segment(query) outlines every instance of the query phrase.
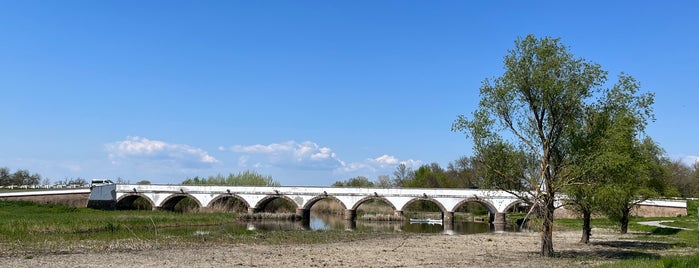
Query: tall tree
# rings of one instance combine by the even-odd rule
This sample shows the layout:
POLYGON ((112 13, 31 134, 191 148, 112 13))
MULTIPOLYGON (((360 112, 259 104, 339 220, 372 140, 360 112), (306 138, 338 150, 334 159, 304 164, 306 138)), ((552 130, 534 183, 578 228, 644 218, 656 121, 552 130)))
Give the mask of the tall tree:
POLYGON ((634 140, 632 151, 621 160, 618 164, 624 168, 615 176, 609 177, 605 184, 600 191, 601 201, 605 203, 604 211, 610 218, 619 222, 621 229, 621 233, 626 233, 628 229, 628 224, 631 211, 636 206, 647 199, 661 195, 666 188, 663 182, 659 182, 658 174, 661 168, 658 158, 662 155, 662 151, 649 137, 642 140, 634 140))
POLYGON ((458 188, 482 187, 483 176, 481 173, 479 162, 473 157, 464 156, 447 165, 447 175, 453 179, 456 183, 458 188))
POLYGON ((412 169, 408 167, 405 163, 400 163, 396 168, 393 174, 394 174, 394 185, 399 186, 403 186, 403 184, 407 181, 412 180, 414 177, 414 173, 412 169))
POLYGON ((486 79, 480 89, 481 98, 478 109, 474 111, 470 119, 462 115, 454 122, 453 130, 465 132, 474 139, 474 153, 495 153, 509 151, 522 157, 521 163, 537 163, 514 178, 499 168, 499 163, 484 163, 491 172, 498 174, 499 187, 523 198, 531 197, 535 205, 539 207, 543 218, 540 255, 549 257, 553 256, 554 250, 552 236, 556 194, 564 187, 572 182, 570 176, 565 173, 568 155, 572 149, 570 135, 583 115, 587 104, 606 80, 606 73, 599 65, 574 56, 555 38, 540 38, 530 35, 515 41, 515 46, 504 58, 505 71, 503 75, 493 80, 486 79), (521 186, 522 192, 513 190, 508 186, 521 186))
POLYGON ((653 102, 652 94, 638 94, 639 85, 632 77, 622 74, 619 78, 619 82, 610 89, 605 89, 597 103, 590 103, 571 136, 572 149, 569 155, 569 170, 575 183, 569 185, 563 189, 567 195, 569 207, 581 213, 583 217, 582 243, 588 243, 591 232, 590 219, 594 210, 614 211, 613 215, 619 215, 618 220, 626 219, 626 223, 621 226, 627 226, 629 210, 625 210, 631 204, 623 203, 636 201, 648 186, 663 192, 667 190, 663 168, 659 165, 663 160, 661 151, 647 148, 648 160, 639 159, 638 142, 649 120, 653 119, 651 106, 653 102), (630 199, 619 199, 617 195, 625 189, 629 191, 623 194, 630 199), (625 217, 616 211, 626 211, 625 217), (634 187, 625 186, 633 183, 634 187), (617 203, 619 207, 610 206, 617 203), (642 174, 652 174, 650 177, 642 174))

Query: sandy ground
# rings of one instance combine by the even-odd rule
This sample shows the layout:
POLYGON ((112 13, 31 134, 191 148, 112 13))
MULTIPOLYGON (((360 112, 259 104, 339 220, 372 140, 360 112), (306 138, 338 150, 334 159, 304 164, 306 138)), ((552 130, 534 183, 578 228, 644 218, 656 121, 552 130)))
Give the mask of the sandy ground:
POLYGON ((671 249, 661 243, 643 242, 627 240, 633 236, 593 231, 594 236, 590 245, 582 245, 577 243, 580 234, 576 232, 555 232, 554 244, 557 258, 543 258, 538 256, 539 246, 539 233, 502 233, 467 235, 419 235, 413 234, 395 238, 379 238, 352 242, 303 245, 229 245, 204 248, 187 248, 122 252, 59 254, 51 254, 28 257, 22 256, 0 258, 0 266, 5 267, 584 267, 595 266, 601 263, 631 257, 656 257, 671 254, 687 254, 680 249, 671 249))

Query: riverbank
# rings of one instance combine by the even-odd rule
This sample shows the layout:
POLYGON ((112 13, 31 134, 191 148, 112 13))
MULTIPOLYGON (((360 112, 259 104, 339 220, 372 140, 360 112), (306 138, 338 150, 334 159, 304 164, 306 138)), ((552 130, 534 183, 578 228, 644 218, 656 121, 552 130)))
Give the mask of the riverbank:
MULTIPOLYGON (((496 233, 465 235, 445 235, 405 234, 350 241, 309 244, 206 244, 190 244, 183 247, 163 248, 147 245, 140 249, 98 252, 80 251, 52 253, 27 256, 8 256, 0 258, 3 266, 12 267, 207 267, 400 267, 586 267, 628 258, 657 258, 661 255, 684 255, 693 253, 694 248, 674 247, 662 243, 633 240, 634 234, 619 235, 607 230, 595 230, 591 245, 584 245, 577 243, 580 234, 576 231, 555 232, 554 239, 557 258, 542 258, 538 256, 539 246, 539 233, 496 233)), ((128 243, 128 241, 115 241, 115 243, 128 243)), ((131 241, 135 243, 143 243, 144 241, 131 241)))

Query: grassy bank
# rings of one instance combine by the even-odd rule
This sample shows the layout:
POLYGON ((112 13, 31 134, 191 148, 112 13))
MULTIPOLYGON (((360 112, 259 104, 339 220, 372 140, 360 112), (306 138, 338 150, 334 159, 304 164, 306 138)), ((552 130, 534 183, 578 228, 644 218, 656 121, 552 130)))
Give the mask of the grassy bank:
MULTIPOLYGON (((619 241, 615 242, 617 246, 627 248, 630 257, 610 264, 605 264, 600 267, 691 267, 699 267, 699 254, 684 256, 666 256, 648 257, 646 253, 661 248, 675 252, 697 252, 699 231, 697 231, 697 206, 699 202, 690 200, 687 204, 688 208, 688 215, 680 217, 656 218, 647 218, 631 217, 629 224, 629 233, 633 235, 626 237, 630 242, 619 241), (663 221, 662 225, 690 229, 686 230, 649 226, 640 223, 650 221, 663 221)), ((555 223, 558 230, 581 230, 581 219, 556 219, 555 223)), ((593 219, 591 223, 593 228, 615 230, 619 230, 619 223, 606 219, 593 219)), ((594 231, 592 237, 594 242, 594 231)))
POLYGON ((0 201, 0 254, 9 255, 27 255, 47 253, 121 251, 181 247, 193 245, 201 246, 236 243, 259 243, 276 244, 289 243, 304 244, 372 238, 378 235, 359 232, 330 231, 314 232, 276 231, 259 231, 234 228, 232 224, 239 223, 235 213, 178 213, 163 211, 107 211, 52 205, 39 204, 25 201, 0 201))
POLYGON ((668 267, 681 268, 688 268, 699 267, 699 253, 694 255, 686 256, 675 256, 661 257, 660 259, 640 258, 625 260, 613 263, 600 266, 602 268, 664 268, 668 267))

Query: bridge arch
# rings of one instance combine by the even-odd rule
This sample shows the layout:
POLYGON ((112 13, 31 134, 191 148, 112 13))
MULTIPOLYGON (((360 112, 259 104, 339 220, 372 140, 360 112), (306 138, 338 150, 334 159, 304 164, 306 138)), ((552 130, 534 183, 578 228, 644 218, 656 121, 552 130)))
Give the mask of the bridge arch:
POLYGON ((153 209, 156 207, 154 201, 147 196, 147 195, 139 193, 129 193, 124 195, 117 199, 116 204, 116 208, 119 209, 129 209, 133 208, 133 204, 137 199, 142 198, 142 199, 147 201, 150 205, 151 209, 153 209))
POLYGON ((326 195, 320 195, 314 197, 310 199, 304 204, 302 208, 310 210, 313 205, 319 201, 323 200, 324 199, 329 199, 334 201, 340 204, 343 208, 345 211, 348 207, 340 200, 334 196, 326 195))
POLYGON ((395 204, 393 204, 389 199, 382 197, 378 196, 367 196, 357 201, 351 209, 353 210, 357 210, 358 209, 360 205, 369 201, 376 200, 382 201, 389 205, 395 211, 396 209, 395 204))
POLYGON ((267 195, 255 204, 254 208, 255 212, 257 212, 261 211, 271 202, 276 199, 280 198, 286 200, 292 204, 294 205, 294 209, 298 209, 300 206, 296 201, 285 195, 267 195))
POLYGON ((177 194, 173 194, 164 199, 160 207, 161 209, 173 211, 175 210, 175 206, 182 200, 186 198, 193 200, 196 204, 197 204, 198 208, 202 208, 204 206, 200 203, 202 202, 192 195, 185 193, 181 193, 177 194))
POLYGON ((418 198, 414 198, 407 202, 406 203, 401 209, 401 211, 405 211, 405 209, 414 203, 420 201, 429 201, 437 205, 437 206, 440 210, 443 213, 448 211, 444 206, 442 203, 435 199, 431 198, 428 198, 420 197, 418 198))
POLYGON ((222 202, 225 200, 229 199, 233 199, 241 202, 245 207, 245 209, 247 209, 251 207, 248 201, 244 198, 236 194, 222 194, 213 198, 206 206, 206 207, 210 207, 218 202, 222 202))
POLYGON ((506 206, 504 210, 501 212, 505 213, 519 205, 523 204, 527 205, 531 207, 531 204, 522 200, 516 200, 506 206))
POLYGON ((460 207, 468 203, 474 202, 483 205, 490 213, 494 214, 499 212, 494 204, 493 205, 490 201, 479 198, 467 198, 457 203, 452 209, 452 211, 455 211, 460 207))

